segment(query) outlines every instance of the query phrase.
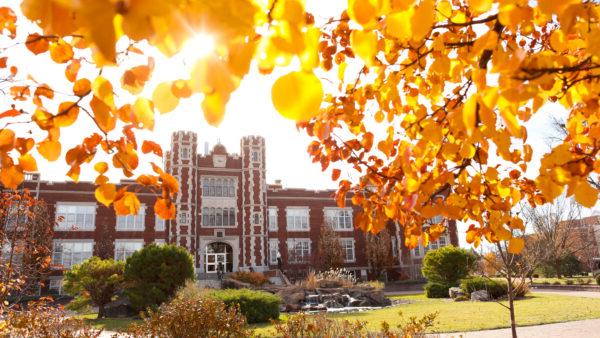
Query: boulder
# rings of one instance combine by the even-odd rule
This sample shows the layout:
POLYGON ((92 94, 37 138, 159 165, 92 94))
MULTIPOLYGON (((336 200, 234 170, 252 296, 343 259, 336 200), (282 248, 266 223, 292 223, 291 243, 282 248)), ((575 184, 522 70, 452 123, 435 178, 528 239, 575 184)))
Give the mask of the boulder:
POLYGON ((109 318, 131 317, 137 314, 131 305, 130 301, 126 298, 120 298, 116 300, 109 303, 105 305, 105 316, 109 318))
POLYGON ((229 278, 224 278, 221 283, 221 287, 224 289, 254 289, 253 285, 233 279, 229 278))
POLYGON ((382 290, 372 290, 374 291, 370 291, 365 294, 366 298, 370 301, 370 306, 387 306, 391 305, 391 302, 389 298, 385 297, 385 296, 382 290))
POLYGON ((472 301, 489 301, 490 299, 488 292, 485 290, 479 290, 471 292, 471 296, 470 296, 472 301))
POLYGON ((454 299, 461 296, 464 296, 465 294, 460 287, 451 287, 449 290, 449 294, 450 298, 454 299))
POLYGON ((328 300, 323 303, 323 305, 327 308, 340 308, 344 307, 343 304, 340 303, 335 300, 331 299, 333 300, 328 300))

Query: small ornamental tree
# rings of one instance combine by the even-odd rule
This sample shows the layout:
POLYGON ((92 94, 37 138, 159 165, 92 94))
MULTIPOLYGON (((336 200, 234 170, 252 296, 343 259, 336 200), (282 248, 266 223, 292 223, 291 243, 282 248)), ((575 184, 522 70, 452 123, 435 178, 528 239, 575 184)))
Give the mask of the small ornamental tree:
POLYGON ((149 307, 155 308, 173 296, 178 288, 184 285, 186 281, 194 279, 194 266, 192 257, 185 248, 174 245, 159 245, 151 244, 136 252, 132 256, 127 259, 125 267, 126 294, 134 307, 139 310, 144 310, 149 307))
POLYGON ((315 264, 321 271, 325 271, 342 267, 344 260, 344 254, 339 237, 337 234, 329 224, 323 224, 320 229, 320 234, 317 251, 318 253, 315 257, 316 261, 315 264))
POLYGON ((385 229, 376 235, 371 233, 366 233, 366 255, 371 272, 378 280, 382 277, 384 271, 390 268, 394 265, 394 259, 392 247, 391 237, 388 231, 385 229))
POLYGON ((73 267, 66 273, 64 289, 69 294, 76 297, 74 303, 80 306, 90 304, 98 305, 98 318, 103 318, 105 314, 104 306, 111 301, 117 292, 121 290, 123 286, 124 262, 118 261, 111 259, 103 259, 94 256, 73 267))
POLYGON ((423 260, 422 274, 431 282, 453 286, 458 284, 460 280, 468 276, 470 272, 476 268, 478 260, 477 255, 470 251, 460 248, 452 246, 447 246, 434 250, 428 251, 423 260))

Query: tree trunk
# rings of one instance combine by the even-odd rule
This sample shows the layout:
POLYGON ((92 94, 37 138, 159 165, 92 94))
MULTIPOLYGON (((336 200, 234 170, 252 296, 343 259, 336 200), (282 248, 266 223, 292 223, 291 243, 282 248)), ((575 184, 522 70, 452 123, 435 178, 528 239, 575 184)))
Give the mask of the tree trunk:
POLYGON ((512 279, 510 273, 509 273, 507 277, 508 283, 508 293, 509 309, 511 324, 511 330, 512 336, 513 338, 517 338, 516 324, 514 308, 514 295, 512 283, 512 279))
POLYGON ((556 261, 554 265, 555 271, 557 278, 561 279, 560 278, 562 277, 560 269, 561 266, 560 261, 556 261))
POLYGON ((97 319, 100 319, 105 317, 105 313, 104 304, 98 306, 98 312, 97 319))

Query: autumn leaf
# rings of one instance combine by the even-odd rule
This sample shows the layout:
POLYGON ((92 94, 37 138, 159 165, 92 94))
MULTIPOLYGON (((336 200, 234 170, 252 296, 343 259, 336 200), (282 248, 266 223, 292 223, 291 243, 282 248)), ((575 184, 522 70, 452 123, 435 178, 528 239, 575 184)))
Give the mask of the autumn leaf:
POLYGON ((95 193, 96 200, 104 205, 108 207, 114 200, 116 196, 116 186, 113 184, 104 184, 96 188, 95 193))
POLYGON ((576 201, 586 208, 593 208, 598 200, 599 191, 591 186, 586 180, 582 180, 578 182, 575 188, 575 193, 574 191, 576 201))
POLYGON ((48 161, 56 161, 59 157, 61 153, 61 145, 58 141, 46 140, 39 143, 37 147, 38 152, 48 161))
POLYGON ((523 250, 525 243, 523 239, 521 238, 514 237, 509 240, 508 249, 507 249, 509 253, 514 254, 519 254, 523 250))
MULTIPOLYGON (((179 104, 179 97, 174 94, 172 89, 174 84, 167 82, 163 82, 158 85, 155 89, 152 96, 152 100, 157 110, 161 113, 166 113, 171 111, 175 109, 179 104)), ((177 92, 181 95, 183 92, 177 92)))
POLYGON ((18 170, 16 166, 11 166, 7 167, 3 167, 0 172, 0 181, 4 187, 11 189, 15 189, 24 181, 24 176, 22 172, 18 170))
POLYGON ((155 203, 154 206, 154 212, 162 219, 167 220, 171 219, 175 219, 176 211, 175 204, 169 200, 168 199, 158 198, 155 203))
POLYGON ((73 50, 70 44, 66 43, 64 40, 60 39, 56 42, 51 43, 49 48, 51 57, 55 62, 60 63, 65 63, 72 59, 74 54, 73 50))
POLYGON ((113 204, 113 206, 117 215, 134 215, 138 213, 140 206, 140 201, 134 193, 126 191, 119 191, 115 197, 113 204))
POLYGON ((299 72, 292 72, 283 76, 276 80, 273 86, 271 95, 274 106, 281 115, 289 119, 297 121, 305 121, 310 119, 318 114, 323 94, 323 90, 321 82, 313 73, 299 72))
POLYGON ((37 55, 46 52, 49 48, 49 44, 48 39, 44 37, 37 33, 33 33, 28 36, 26 41, 25 43, 27 48, 33 53, 37 55))
POLYGON ((151 152, 160 157, 164 156, 163 155, 162 149, 159 144, 156 143, 152 141, 146 140, 145 140, 142 145, 142 149, 141 147, 143 153, 146 154, 151 152))
POLYGON ((73 86, 73 93, 78 96, 82 97, 88 95, 91 91, 91 83, 88 79, 84 78, 83 78, 76 81, 73 86))
POLYGON ((24 172, 34 172, 38 170, 38 169, 36 161, 31 154, 24 154, 19 157, 19 165, 24 172))

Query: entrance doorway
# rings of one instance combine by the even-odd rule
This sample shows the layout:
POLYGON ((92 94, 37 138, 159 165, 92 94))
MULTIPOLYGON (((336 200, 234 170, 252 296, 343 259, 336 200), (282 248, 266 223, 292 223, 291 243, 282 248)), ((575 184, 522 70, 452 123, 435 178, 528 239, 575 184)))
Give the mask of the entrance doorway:
POLYGON ((215 242, 207 245, 206 249, 205 258, 205 273, 217 273, 219 265, 221 265, 224 272, 233 272, 233 252, 232 248, 229 244, 221 242, 215 242))

